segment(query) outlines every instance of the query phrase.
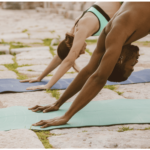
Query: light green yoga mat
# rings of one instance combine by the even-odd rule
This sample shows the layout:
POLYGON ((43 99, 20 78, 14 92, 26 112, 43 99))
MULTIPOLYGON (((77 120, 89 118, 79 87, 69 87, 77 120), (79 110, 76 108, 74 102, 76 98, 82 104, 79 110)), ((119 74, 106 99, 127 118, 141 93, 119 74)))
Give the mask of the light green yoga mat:
POLYGON ((47 113, 36 113, 31 111, 26 107, 17 106, 13 107, 6 108, 0 109, 0 129, 1 131, 14 129, 22 129, 24 128, 29 129, 46 130, 60 128, 82 127, 89 126, 99 126, 110 125, 121 124, 142 123, 150 123, 150 101, 149 99, 141 100, 123 99, 117 100, 111 100, 95 101, 91 102, 85 107, 72 117, 67 124, 59 126, 53 126, 43 129, 42 129, 38 126, 39 127, 33 126, 31 127, 32 124, 42 120, 50 119, 56 117, 61 116, 67 111, 71 104, 72 103, 66 103, 58 110, 60 111, 55 111, 47 113))

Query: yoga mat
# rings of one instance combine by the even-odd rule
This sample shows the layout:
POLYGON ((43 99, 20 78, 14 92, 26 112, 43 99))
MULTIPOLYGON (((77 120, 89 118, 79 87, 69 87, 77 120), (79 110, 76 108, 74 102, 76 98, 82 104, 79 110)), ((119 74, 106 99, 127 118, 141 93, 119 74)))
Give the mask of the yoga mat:
POLYGON ((0 131, 16 129, 21 129, 25 128, 28 129, 45 130, 49 130, 59 128, 85 127, 88 126, 97 126, 114 125, 119 124, 146 123, 150 123, 150 99, 141 99, 137 100, 129 99, 116 99, 118 100, 113 100, 93 101, 91 102, 78 112, 71 118, 67 124, 58 126, 53 126, 45 128, 40 128, 40 126, 31 126, 32 124, 37 122, 41 120, 45 120, 64 115, 65 112, 67 111, 71 104, 70 102, 66 103, 63 105, 61 107, 58 111, 48 112, 50 113, 37 112, 33 112, 26 107, 18 106, 0 109, 0 131))
MULTIPOLYGON (((0 79, 0 93, 11 92, 25 92, 34 91, 32 90, 26 90, 27 87, 42 85, 43 85, 47 84, 49 80, 42 80, 42 82, 28 83, 29 82, 24 83, 20 83, 19 80, 15 79, 0 79)), ((133 72, 129 78, 125 81, 121 82, 113 82, 107 81, 106 85, 113 85, 126 84, 143 83, 150 82, 150 69, 144 69, 146 70, 136 71, 138 72, 133 72)), ((50 89, 66 89, 70 84, 73 80, 73 78, 69 78, 71 79, 61 79, 50 89)))
MULTIPOLYGON (((18 92, 16 93, 23 92, 38 91, 40 90, 26 90, 26 88, 33 86, 45 85, 46 84, 50 81, 48 80, 43 80, 40 82, 31 83, 27 82, 23 83, 20 83, 18 79, 0 79, 0 93, 11 92, 18 92)), ((68 79, 60 79, 54 86, 53 85, 51 89, 57 89, 61 90, 62 89, 66 89, 70 84, 73 80, 72 78, 68 79)))

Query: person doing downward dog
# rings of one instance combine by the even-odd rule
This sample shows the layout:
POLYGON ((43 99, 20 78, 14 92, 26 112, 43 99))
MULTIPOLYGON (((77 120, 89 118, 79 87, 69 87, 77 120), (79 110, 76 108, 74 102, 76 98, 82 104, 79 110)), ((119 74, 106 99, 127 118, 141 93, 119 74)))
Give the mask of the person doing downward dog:
MULTIPOLYGON (((31 125, 36 126, 41 126, 41 128, 45 128, 51 126, 56 126, 66 124, 72 117, 89 103, 102 89, 105 85, 108 79, 117 82, 123 81, 127 80, 134 70, 134 66, 138 63, 138 59, 140 55, 138 46, 130 45, 135 41, 149 34, 150 32, 150 2, 124 2, 121 7, 109 22, 100 34, 97 44, 90 60, 86 67, 83 68, 62 95, 55 103, 45 106, 39 106, 37 105, 28 109, 34 112, 43 111, 44 113, 52 111, 56 111, 69 99, 73 96, 78 93, 77 97, 76 97, 71 105, 66 112, 59 116, 52 119, 42 120, 31 125)), ((86 118, 90 117, 85 115, 86 118)))
POLYGON ((72 28, 70 32, 66 33, 66 36, 64 40, 59 43, 57 50, 57 55, 56 55, 48 66, 40 76, 36 79, 30 79, 19 81, 22 82, 31 82, 29 83, 35 82, 39 82, 47 75, 52 71, 58 66, 60 65, 60 66, 57 71, 52 78, 46 85, 31 87, 27 88, 27 90, 46 89, 50 89, 67 71, 72 67, 78 72, 80 71, 79 67, 76 65, 75 61, 81 54, 85 53, 86 45, 85 41, 87 37, 94 36, 99 36, 103 29, 107 24, 109 21, 118 10, 119 9, 121 4, 118 2, 97 2, 84 12, 83 13, 77 20, 72 28))

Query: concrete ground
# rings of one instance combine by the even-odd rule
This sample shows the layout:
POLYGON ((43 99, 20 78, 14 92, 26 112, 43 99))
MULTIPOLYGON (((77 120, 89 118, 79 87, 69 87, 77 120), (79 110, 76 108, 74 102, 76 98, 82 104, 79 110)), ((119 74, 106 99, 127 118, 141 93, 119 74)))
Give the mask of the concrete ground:
MULTIPOLYGON (((57 43, 73 25, 74 21, 66 19, 59 15, 55 14, 51 14, 44 12, 37 12, 34 10, 0 10, 0 20, 1 24, 0 29, 0 79, 7 78, 21 79, 28 78, 34 78, 38 77, 50 62, 56 53, 57 43), (49 50, 49 44, 45 44, 44 41, 49 41, 49 39, 54 39, 52 42, 51 50, 49 50)), ((74 128, 70 129, 57 129, 50 131, 50 135, 46 140, 55 148, 150 148, 150 128, 150 124, 133 124, 131 125, 119 125, 99 127, 74 128)), ((56 96, 45 91, 37 91, 39 92, 17 93, 8 93, 0 95, 0 109, 15 106, 22 106, 31 107, 35 105, 44 105, 52 103, 56 101, 56 96)), ((0 148, 43 148, 46 146, 39 139, 37 135, 34 131, 25 129, 17 129, 19 130, 0 131, 0 148)), ((104 88, 92 101, 97 101, 113 99, 150 99, 149 89, 150 91, 150 83, 140 83, 142 84, 120 85, 113 90, 104 88)), ((134 43, 140 46, 140 52, 141 56, 138 63, 135 68, 135 71, 141 70, 146 68, 150 68, 150 63, 149 59, 150 57, 149 44, 150 36, 148 36, 134 43)), ((87 64, 90 59, 90 52, 92 53, 97 43, 88 43, 87 48, 89 51, 79 57, 76 62, 82 68, 87 64)), ((62 78, 72 78, 76 77, 77 73, 71 68, 62 78)), ((57 68, 46 77, 46 79, 51 79, 52 75, 56 72, 57 68)), ((64 90, 57 90, 57 94, 63 95, 64 90)), ((77 94, 66 102, 73 101, 77 95, 77 94)))

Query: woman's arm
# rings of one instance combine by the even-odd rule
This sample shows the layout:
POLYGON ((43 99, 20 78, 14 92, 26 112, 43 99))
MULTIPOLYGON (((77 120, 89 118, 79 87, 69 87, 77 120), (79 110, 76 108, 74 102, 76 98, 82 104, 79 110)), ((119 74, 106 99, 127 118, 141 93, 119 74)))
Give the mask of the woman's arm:
POLYGON ((44 71, 38 78, 41 80, 46 76, 58 66, 60 65, 62 61, 57 54, 56 56, 54 56, 53 60, 51 62, 48 66, 44 71))
POLYGON ((47 67, 43 72, 37 79, 32 79, 22 80, 19 82, 27 82, 31 83, 35 82, 39 82, 52 71, 59 65, 60 65, 62 61, 59 57, 60 56, 56 55, 47 67))
POLYGON ((80 72, 80 68, 76 63, 75 61, 73 66, 72 66, 76 72, 80 72))
POLYGON ((74 37, 74 40, 73 45, 68 55, 63 61, 57 71, 52 78, 48 83, 48 84, 41 86, 34 87, 28 88, 26 89, 28 90, 45 89, 50 89, 64 74, 73 66, 76 59, 79 55, 81 50, 83 47, 85 43, 85 38, 86 40, 88 30, 83 26, 83 27, 81 26, 76 33, 74 37))
POLYGON ((64 60, 60 66, 57 71, 54 75, 50 81, 47 85, 49 85, 46 87, 51 88, 66 72, 74 65, 75 61, 77 58, 80 52, 80 51, 84 45, 84 44, 86 37, 82 37, 79 39, 78 40, 78 35, 76 35, 74 41, 75 45, 74 43, 71 49, 71 50, 68 55, 64 60))

